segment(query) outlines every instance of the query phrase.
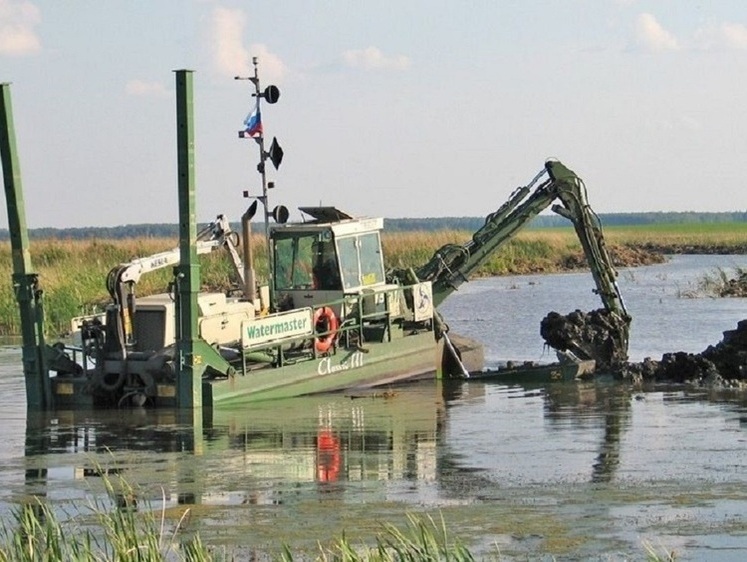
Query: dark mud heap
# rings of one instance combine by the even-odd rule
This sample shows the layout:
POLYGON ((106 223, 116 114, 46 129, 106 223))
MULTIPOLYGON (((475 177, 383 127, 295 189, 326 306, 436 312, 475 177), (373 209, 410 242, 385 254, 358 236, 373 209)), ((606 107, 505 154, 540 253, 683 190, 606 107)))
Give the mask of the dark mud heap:
MULTIPOLYGON (((541 322, 540 333, 548 345, 561 352, 569 351, 581 359, 593 359, 597 362, 595 372, 601 374, 612 374, 622 379, 635 382, 652 381, 731 386, 747 388, 747 319, 739 322, 736 329, 724 332, 722 341, 696 354, 681 352, 665 353, 660 360, 648 358, 639 363, 628 363, 627 351, 629 322, 604 309, 589 312, 575 311, 567 315, 551 312, 541 322)), ((612 251, 616 266, 630 266, 656 262, 651 256, 657 253, 700 253, 687 248, 661 248, 645 247, 632 252, 612 251)), ((747 297, 747 271, 739 270, 734 278, 724 280, 712 296, 721 297, 747 297)), ((745 253, 746 249, 736 252, 732 250, 722 253, 745 253)), ((577 267, 583 264, 579 263, 569 265, 577 267)), ((716 247, 714 253, 722 252, 716 247)))
POLYGON ((715 386, 743 386, 747 381, 747 320, 740 321, 735 329, 723 332, 723 340, 699 353, 674 352, 664 354, 660 360, 648 358, 641 362, 627 362, 627 346, 623 344, 622 335, 626 334, 627 326, 623 320, 603 309, 585 313, 578 310, 567 315, 551 312, 541 322, 540 332, 547 344, 560 351, 570 351, 581 359, 596 359, 596 374, 612 374, 621 379, 633 382, 668 382, 715 386))
POLYGON ((556 312, 550 312, 541 322, 540 333, 547 344, 559 351, 569 351, 581 359, 595 359, 597 371, 616 372, 624 367, 628 358, 628 337, 630 321, 604 309, 597 309, 589 312, 575 311, 567 315, 562 315, 556 312))
POLYGON ((646 359, 640 363, 629 363, 621 373, 624 377, 636 381, 655 381, 684 382, 702 385, 717 386, 743 386, 742 381, 747 380, 747 319, 737 323, 737 329, 723 332, 723 339, 718 343, 709 347, 699 354, 680 352, 664 354, 660 361, 646 359))

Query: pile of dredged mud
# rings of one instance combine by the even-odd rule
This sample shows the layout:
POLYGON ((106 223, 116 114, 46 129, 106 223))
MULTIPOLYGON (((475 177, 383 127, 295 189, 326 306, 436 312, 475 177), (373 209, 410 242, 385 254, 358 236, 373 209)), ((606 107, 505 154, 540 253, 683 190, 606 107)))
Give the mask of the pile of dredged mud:
POLYGON ((618 378, 635 382, 668 382, 701 385, 747 388, 747 319, 740 321, 735 329, 724 332, 722 340, 699 353, 676 352, 666 353, 658 360, 647 358, 640 362, 627 362, 627 342, 623 338, 623 334, 627 334, 627 326, 624 320, 603 309, 586 312, 577 310, 567 315, 551 312, 542 320, 540 332, 547 344, 557 350, 572 352, 576 357, 596 359, 596 374, 612 374, 618 378))
POLYGON ((665 353, 659 361, 648 358, 639 363, 627 363, 620 374, 625 378, 629 378, 633 381, 662 381, 713 386, 747 387, 747 319, 737 323, 736 329, 723 332, 723 338, 719 343, 710 346, 702 352, 697 354, 683 352, 665 353))

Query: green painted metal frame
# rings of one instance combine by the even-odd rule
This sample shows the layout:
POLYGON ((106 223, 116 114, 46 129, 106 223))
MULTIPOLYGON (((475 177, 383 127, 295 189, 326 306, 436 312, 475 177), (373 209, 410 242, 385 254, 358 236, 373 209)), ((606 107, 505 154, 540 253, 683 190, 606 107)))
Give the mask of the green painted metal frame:
POLYGON ((180 264, 174 268, 177 347, 177 408, 198 409, 202 407, 212 407, 212 396, 208 393, 203 397, 203 375, 208 367, 224 373, 232 373, 233 369, 217 350, 199 337, 198 320, 198 293, 200 289, 200 265, 196 248, 197 229, 196 225, 194 145, 193 70, 176 70, 177 145, 178 179, 180 264))
POLYGON ((53 409, 53 400, 50 381, 45 362, 44 351, 46 347, 43 325, 43 293, 39 286, 38 274, 33 272, 31 261, 19 162, 17 151, 9 83, 1 83, 0 88, 0 159, 2 164, 12 252, 13 268, 13 286, 19 305, 22 335, 22 357, 28 409, 33 410, 53 409))

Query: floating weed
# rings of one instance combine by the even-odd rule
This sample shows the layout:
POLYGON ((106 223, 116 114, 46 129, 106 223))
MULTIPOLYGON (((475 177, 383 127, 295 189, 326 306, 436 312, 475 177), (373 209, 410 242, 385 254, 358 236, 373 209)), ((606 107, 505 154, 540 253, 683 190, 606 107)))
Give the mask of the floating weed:
POLYGON ((685 299, 691 299, 698 298, 702 296, 702 294, 699 287, 693 288, 688 283, 685 287, 681 287, 679 284, 675 284, 675 297, 685 299))

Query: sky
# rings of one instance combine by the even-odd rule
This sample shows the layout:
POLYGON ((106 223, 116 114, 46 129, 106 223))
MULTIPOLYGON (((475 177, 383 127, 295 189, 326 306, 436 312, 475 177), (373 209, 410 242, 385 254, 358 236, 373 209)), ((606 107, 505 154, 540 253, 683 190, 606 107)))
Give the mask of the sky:
MULTIPOLYGON (((241 194, 261 195, 257 143, 237 136, 254 104, 251 83, 233 77, 253 75, 252 57, 257 57, 261 87, 275 83, 282 93, 277 104, 261 106, 267 144, 276 136, 286 155, 278 171, 268 165, 270 207, 285 205, 297 220, 299 206, 329 205, 359 216, 408 217, 483 216, 498 208, 515 188, 530 181, 549 157, 561 160, 584 180, 592 208, 598 213, 649 211, 744 211, 747 207, 744 173, 747 140, 747 3, 743 0, 400 0, 356 1, 286 0, 279 2, 248 0, 0 0, 0 82, 9 82, 28 227, 106 226, 178 222, 175 69, 194 70, 196 210, 200 223, 223 213, 236 222, 250 202, 241 194)), ((0 227, 7 228, 7 214, 0 211, 0 227)))

